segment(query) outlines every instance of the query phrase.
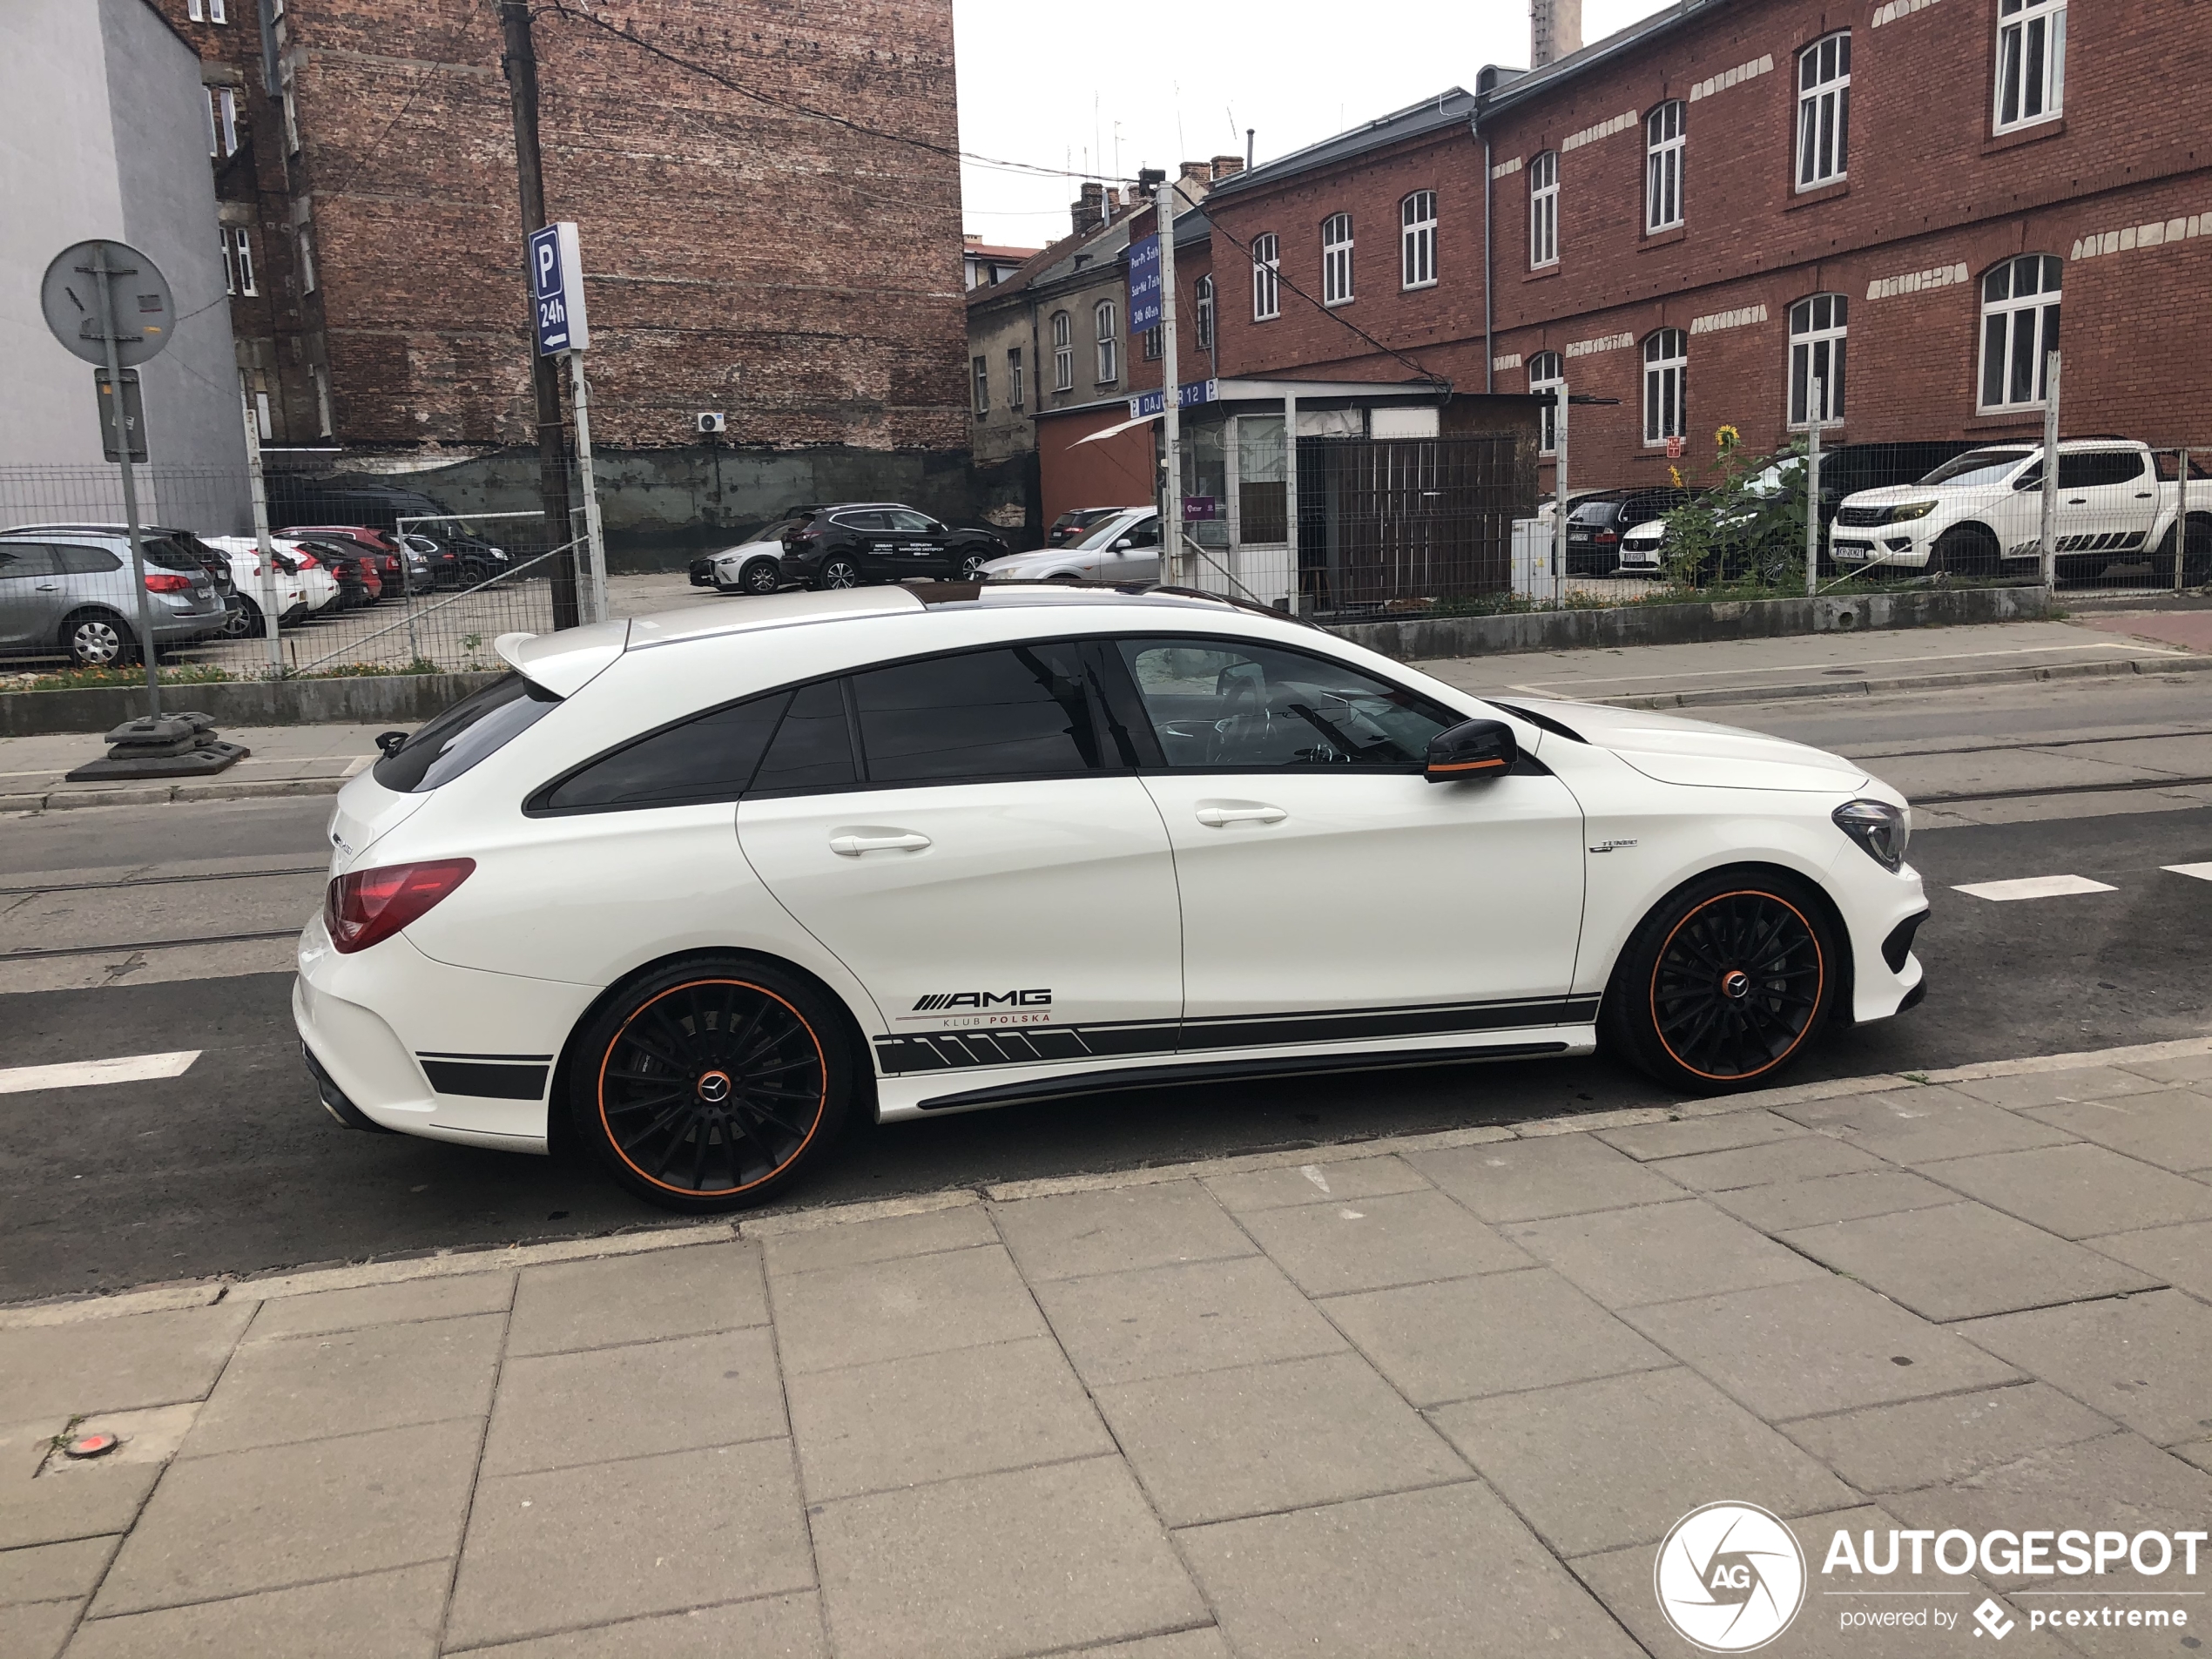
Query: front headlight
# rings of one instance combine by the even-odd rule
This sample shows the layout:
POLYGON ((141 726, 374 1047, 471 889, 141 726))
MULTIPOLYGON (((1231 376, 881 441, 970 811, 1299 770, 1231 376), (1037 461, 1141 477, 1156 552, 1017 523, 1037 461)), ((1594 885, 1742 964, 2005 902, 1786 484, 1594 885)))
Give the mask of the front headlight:
POLYGON ((1901 868, 1909 843, 1911 825, 1909 809, 1878 800, 1861 798, 1838 806, 1831 815, 1834 824, 1878 862, 1893 873, 1901 868))
POLYGON ((1939 502, 1933 500, 1901 503, 1892 507, 1887 515, 1887 523, 1900 523, 1925 517, 1937 508, 1939 502))

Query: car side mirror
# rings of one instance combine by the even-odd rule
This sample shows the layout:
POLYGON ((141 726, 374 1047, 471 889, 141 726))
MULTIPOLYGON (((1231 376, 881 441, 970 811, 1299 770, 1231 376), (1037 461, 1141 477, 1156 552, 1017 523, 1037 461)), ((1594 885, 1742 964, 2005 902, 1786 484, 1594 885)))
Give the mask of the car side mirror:
POLYGON ((1129 550, 1134 544, 1133 539, 1125 537, 1114 542, 1111 550, 1118 552, 1129 550))
POLYGON ((1424 776, 1431 782, 1449 782, 1497 775, 1510 771, 1520 757, 1519 746, 1511 728, 1499 720, 1482 718, 1466 721, 1433 736, 1427 745, 1424 776))
POLYGON ((388 758, 396 753, 412 734, 403 731, 395 730, 380 733, 374 740, 377 747, 383 755, 388 758))

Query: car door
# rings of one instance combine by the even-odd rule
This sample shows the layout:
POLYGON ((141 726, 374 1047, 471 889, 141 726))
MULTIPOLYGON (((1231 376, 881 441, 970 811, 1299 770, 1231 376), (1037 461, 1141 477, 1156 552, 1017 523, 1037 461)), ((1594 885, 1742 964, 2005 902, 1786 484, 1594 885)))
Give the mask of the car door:
POLYGON ((1156 515, 1135 523, 1110 538, 1108 546, 1096 553, 1096 569, 1089 573, 1099 580, 1114 583, 1142 583, 1159 580, 1159 522, 1156 515))
POLYGON ((2061 453, 2060 456, 2056 532, 2060 553, 2124 553, 2141 551, 2156 509, 2156 488, 2145 466, 2145 453, 2131 448, 2061 453))
POLYGON ((34 639, 58 639, 63 620, 83 604, 98 604, 121 614, 134 630, 139 623, 137 597, 126 557, 112 549, 84 543, 60 543, 47 549, 55 574, 41 579, 36 589, 41 611, 34 621, 34 639))
POLYGON ((0 542, 0 647, 17 649, 52 644, 57 638, 59 617, 53 616, 54 628, 44 627, 58 581, 55 574, 49 548, 37 543, 0 542))
POLYGON ((1135 766, 1134 740, 1102 713, 1101 653, 1079 643, 1051 642, 961 651, 876 668, 801 689, 736 815, 739 846, 759 876, 786 909, 869 989, 890 1031, 877 1042, 879 1065, 888 1073, 1173 1050, 1182 999, 1179 914, 1169 839, 1135 766))
POLYGON ((886 513, 892 531, 891 556, 900 576, 950 574, 948 528, 925 515, 910 509, 899 509, 886 513))
POLYGON ((1487 780, 1430 784, 1421 771, 1427 739, 1465 717, 1324 656, 1270 644, 1187 637, 1123 638, 1115 642, 1165 763, 1145 777, 1174 848, 1183 914, 1185 1049, 1432 1035, 1591 1019, 1594 1009, 1569 1004, 1583 902, 1582 813, 1565 786, 1534 764, 1487 780))

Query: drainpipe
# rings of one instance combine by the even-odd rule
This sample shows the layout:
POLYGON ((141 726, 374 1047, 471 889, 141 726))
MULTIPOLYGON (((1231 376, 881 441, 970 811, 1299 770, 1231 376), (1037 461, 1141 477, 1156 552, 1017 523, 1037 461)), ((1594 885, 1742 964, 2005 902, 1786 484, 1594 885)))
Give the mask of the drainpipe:
POLYGON ((1483 193, 1484 359, 1486 395, 1492 392, 1494 360, 1493 296, 1491 146, 1487 134, 1480 132, 1479 112, 1472 123, 1474 135, 1481 138, 1483 147, 1484 190, 1483 193))

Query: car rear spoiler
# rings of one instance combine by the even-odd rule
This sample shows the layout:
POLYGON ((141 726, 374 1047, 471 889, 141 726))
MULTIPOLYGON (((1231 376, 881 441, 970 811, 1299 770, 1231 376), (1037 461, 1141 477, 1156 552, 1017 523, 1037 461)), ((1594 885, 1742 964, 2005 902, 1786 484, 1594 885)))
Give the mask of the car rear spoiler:
POLYGON ((540 687, 563 698, 572 695, 617 660, 627 647, 630 623, 622 619, 543 635, 518 631, 500 635, 494 642, 494 651, 510 668, 540 687))

